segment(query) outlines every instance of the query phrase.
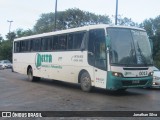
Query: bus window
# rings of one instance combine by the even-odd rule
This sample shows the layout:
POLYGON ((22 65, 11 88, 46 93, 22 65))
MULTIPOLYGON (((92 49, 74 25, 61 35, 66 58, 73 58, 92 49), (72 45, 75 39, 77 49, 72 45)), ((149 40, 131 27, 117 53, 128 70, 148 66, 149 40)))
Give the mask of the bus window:
POLYGON ((47 38, 42 38, 42 45, 41 48, 42 46, 41 50, 43 51, 46 51, 47 50, 48 40, 47 38))
POLYGON ((67 46, 67 39, 66 35, 62 35, 64 36, 59 36, 59 50, 66 50, 67 46))
POLYGON ((29 45, 29 41, 28 41, 24 40, 26 41, 21 41, 21 52, 25 52, 28 51, 29 45))
POLYGON ((14 52, 16 53, 20 52, 20 40, 19 42, 15 42, 14 45, 14 52))
POLYGON ((68 50, 72 50, 73 48, 74 41, 73 38, 73 34, 69 34, 68 37, 68 42, 67 47, 68 45, 68 50))
POLYGON ((51 45, 52 39, 52 37, 45 37, 43 38, 42 39, 42 44, 41 48, 42 46, 41 50, 44 51, 51 50, 51 47, 52 43, 51 45))
POLYGON ((80 33, 75 33, 74 38, 74 44, 73 49, 77 49, 76 50, 80 49, 82 42, 83 39, 85 35, 85 32, 78 32, 80 33))
POLYGON ((25 43, 26 44, 25 47, 25 51, 29 51, 29 45, 30 41, 26 40, 25 43))
POLYGON ((49 37, 48 38, 48 50, 52 50, 52 36, 51 36, 49 37))
POLYGON ((32 42, 32 47, 33 51, 40 51, 41 45, 41 39, 39 38, 37 39, 33 39, 32 42))
POLYGON ((33 40, 30 40, 30 49, 29 47, 30 51, 33 51, 33 40))
POLYGON ((91 30, 89 31, 89 35, 88 48, 88 63, 92 66, 96 65, 95 64, 95 45, 94 47, 95 43, 95 30, 91 30))
POLYGON ((58 50, 59 49, 58 40, 58 36, 54 36, 52 42, 52 50, 58 50))

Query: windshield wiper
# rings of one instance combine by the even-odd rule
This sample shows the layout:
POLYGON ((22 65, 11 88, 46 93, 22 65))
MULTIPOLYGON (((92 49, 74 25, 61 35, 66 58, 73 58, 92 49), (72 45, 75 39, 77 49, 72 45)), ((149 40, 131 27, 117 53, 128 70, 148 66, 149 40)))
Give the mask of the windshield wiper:
POLYGON ((133 46, 131 42, 131 49, 128 56, 129 56, 127 60, 127 62, 126 66, 129 67, 127 66, 132 65, 136 64, 137 63, 133 60, 135 59, 133 53, 134 55, 135 49, 134 51, 133 46))
POLYGON ((137 42, 138 52, 139 52, 141 57, 143 58, 143 62, 145 66, 147 66, 147 62, 145 57, 140 47, 139 46, 138 40, 137 42))

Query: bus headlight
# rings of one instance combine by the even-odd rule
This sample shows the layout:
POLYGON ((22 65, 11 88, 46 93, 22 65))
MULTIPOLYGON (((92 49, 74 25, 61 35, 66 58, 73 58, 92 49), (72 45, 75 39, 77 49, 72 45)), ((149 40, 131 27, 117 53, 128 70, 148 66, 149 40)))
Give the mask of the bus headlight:
POLYGON ((112 72, 112 75, 116 77, 123 77, 123 74, 118 72, 112 72))

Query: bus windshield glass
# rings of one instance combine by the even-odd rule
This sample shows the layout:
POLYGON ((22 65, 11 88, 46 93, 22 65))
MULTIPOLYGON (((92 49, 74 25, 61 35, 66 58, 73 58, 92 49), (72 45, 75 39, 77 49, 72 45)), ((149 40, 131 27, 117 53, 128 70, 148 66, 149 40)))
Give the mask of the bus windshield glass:
POLYGON ((145 31, 144 31, 133 29, 115 28, 108 28, 107 31, 109 36, 111 40, 110 53, 110 63, 113 65, 133 66, 143 66, 152 65, 153 63, 151 52, 150 44, 147 35, 145 31))

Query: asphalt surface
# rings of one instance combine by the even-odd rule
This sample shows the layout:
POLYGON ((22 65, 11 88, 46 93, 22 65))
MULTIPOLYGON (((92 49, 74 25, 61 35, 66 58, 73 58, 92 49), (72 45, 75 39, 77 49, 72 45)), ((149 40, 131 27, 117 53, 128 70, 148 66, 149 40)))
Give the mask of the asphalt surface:
MULTIPOLYGON (((12 72, 9 68, 5 70, 0 70, 0 111, 160 111, 160 89, 129 89, 125 92, 120 93, 110 92, 102 89, 94 88, 92 92, 88 93, 81 91, 79 84, 74 84, 63 82, 53 80, 43 79, 38 82, 31 82, 27 80, 27 76, 12 72)), ((60 119, 68 119, 70 118, 65 118, 61 117, 60 119)), ((120 119, 118 118, 109 118, 112 119, 120 119)), ((107 119, 105 118, 97 118, 100 119, 107 119)), ((92 117, 92 119, 98 119, 93 117, 92 117)), ((152 119, 157 119, 156 117, 152 119)), ((85 118, 88 119, 90 118, 85 118)), ((135 118, 130 118, 133 119, 135 118)), ((147 118, 150 119, 152 118, 147 118)))

